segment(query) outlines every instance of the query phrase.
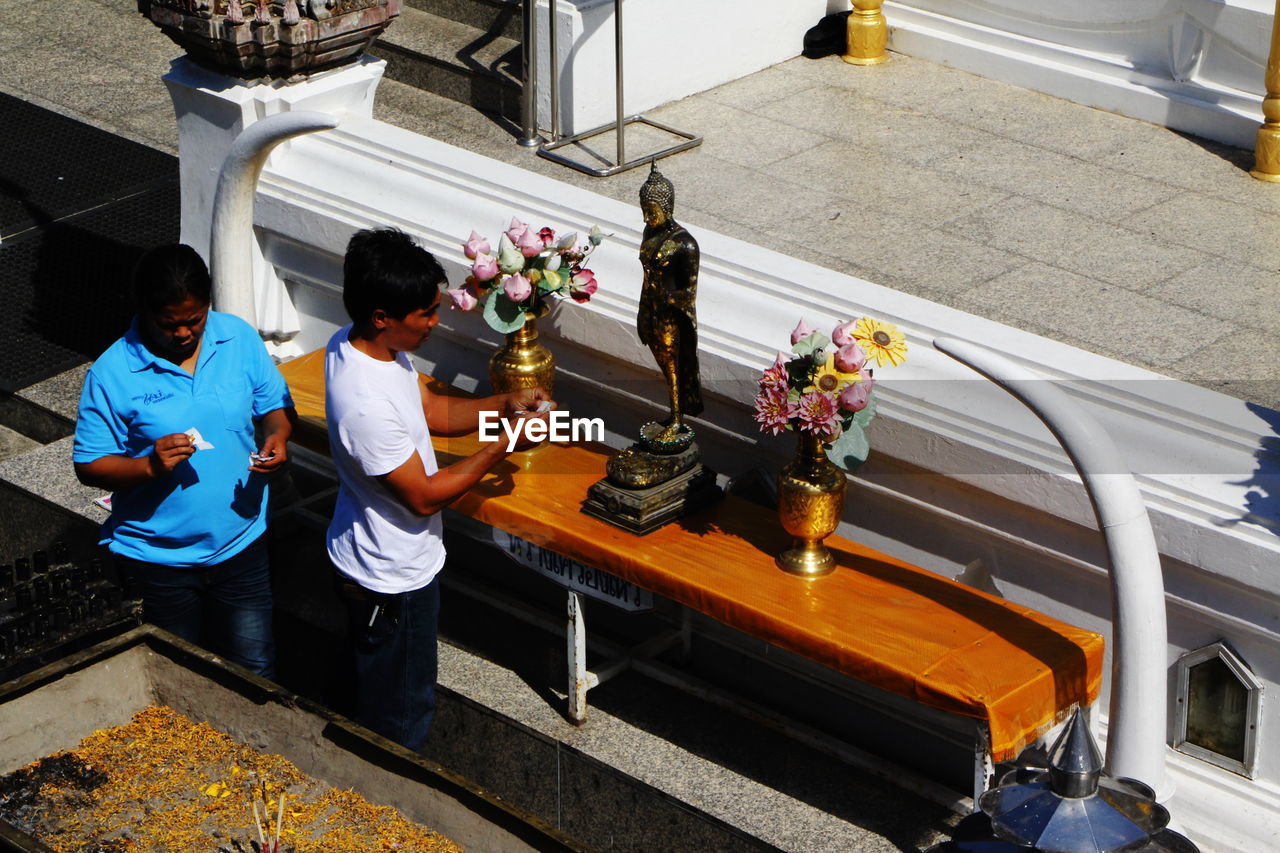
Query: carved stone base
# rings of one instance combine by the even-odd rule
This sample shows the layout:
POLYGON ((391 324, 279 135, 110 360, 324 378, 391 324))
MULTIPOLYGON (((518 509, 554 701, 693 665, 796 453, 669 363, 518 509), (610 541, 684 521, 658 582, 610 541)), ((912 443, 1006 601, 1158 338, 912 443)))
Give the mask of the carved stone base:
POLYGON ((641 536, 645 535, 720 498, 722 493, 716 482, 715 473, 699 463, 694 467, 659 485, 638 489, 623 488, 604 478, 590 487, 581 511, 615 526, 641 536))
POLYGON ((353 62, 400 13, 403 0, 334 0, 330 2, 295 0, 273 0, 267 3, 254 3, 249 0, 139 0, 139 10, 188 53, 193 60, 224 74, 250 80, 264 77, 291 78, 353 62))

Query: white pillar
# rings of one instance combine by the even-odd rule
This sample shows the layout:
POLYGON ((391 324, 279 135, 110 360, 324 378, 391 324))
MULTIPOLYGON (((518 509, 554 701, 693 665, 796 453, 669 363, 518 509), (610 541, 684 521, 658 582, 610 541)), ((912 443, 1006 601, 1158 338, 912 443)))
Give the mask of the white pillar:
MULTIPOLYGON (((215 198, 220 172, 236 138, 248 127, 268 116, 297 111, 326 113, 340 122, 350 119, 371 117, 374 95, 386 63, 365 56, 358 62, 292 83, 281 80, 245 81, 204 68, 184 57, 175 60, 164 79, 173 101, 179 134, 181 202, 181 240, 195 248, 207 262, 211 261, 210 242, 215 198)), ((266 339, 275 342, 273 353, 279 357, 295 354, 285 342, 298 330, 287 326, 295 316, 273 267, 266 262, 256 239, 248 244, 253 292, 258 295, 258 303, 284 307, 270 319, 259 316, 257 326, 266 339)), ((288 156, 291 142, 286 141, 277 145, 271 157, 288 156)))

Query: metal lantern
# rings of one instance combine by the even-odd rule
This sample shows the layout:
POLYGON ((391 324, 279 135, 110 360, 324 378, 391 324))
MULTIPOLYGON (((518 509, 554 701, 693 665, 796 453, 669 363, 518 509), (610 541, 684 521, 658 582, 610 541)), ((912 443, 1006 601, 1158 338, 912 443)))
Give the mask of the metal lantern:
POLYGON ((978 805, 990 822, 990 830, 984 837, 968 840, 954 840, 932 847, 928 853, 1015 853, 1028 850, 1049 853, 1199 853, 1194 843, 1168 828, 1169 812, 1155 801, 1152 789, 1138 780, 1112 777, 1103 770, 1101 757, 1081 712, 1077 710, 1047 756, 1036 750, 1026 750, 998 786, 982 795, 978 805))

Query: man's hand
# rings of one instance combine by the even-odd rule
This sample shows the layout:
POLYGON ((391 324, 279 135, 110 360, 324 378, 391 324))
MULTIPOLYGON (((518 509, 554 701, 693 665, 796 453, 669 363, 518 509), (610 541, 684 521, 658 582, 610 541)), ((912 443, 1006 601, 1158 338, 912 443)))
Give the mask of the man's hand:
POLYGON ((287 461, 287 439, 277 434, 266 436, 256 458, 251 456, 252 463, 248 470, 253 472, 267 474, 275 471, 287 461))
POLYGON ((178 464, 192 455, 196 450, 191 438, 185 433, 175 433, 158 438, 152 452, 148 458, 151 475, 157 478, 170 474, 178 464))
POLYGON ((549 414, 558 406, 542 388, 521 389, 507 394, 504 400, 504 419, 511 420, 511 428, 518 431, 516 440, 513 450, 518 451, 529 449, 542 443, 550 433, 549 414), (528 422, 535 419, 543 421, 546 426, 542 431, 542 437, 535 440, 529 438, 528 422))
POLYGON ((523 414, 534 414, 554 410, 557 406, 548 393, 541 388, 520 389, 506 394, 503 401, 503 417, 519 416, 523 414))

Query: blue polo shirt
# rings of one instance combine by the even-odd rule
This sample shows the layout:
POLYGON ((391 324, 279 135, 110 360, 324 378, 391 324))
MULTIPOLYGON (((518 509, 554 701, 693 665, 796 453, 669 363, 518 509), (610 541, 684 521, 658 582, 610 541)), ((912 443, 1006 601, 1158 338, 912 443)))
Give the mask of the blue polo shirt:
POLYGON ((149 455, 159 437, 196 428, 213 449, 199 449, 169 475, 114 494, 111 515, 102 528, 102 541, 115 553, 138 560, 182 567, 209 565, 232 557, 266 531, 267 475, 249 472, 250 453, 255 451, 254 421, 268 412, 293 405, 286 384, 254 329, 237 316, 210 311, 194 376, 148 351, 141 338, 136 317, 128 333, 110 346, 88 371, 80 400, 72 460, 83 464, 110 455, 137 457, 149 455))

